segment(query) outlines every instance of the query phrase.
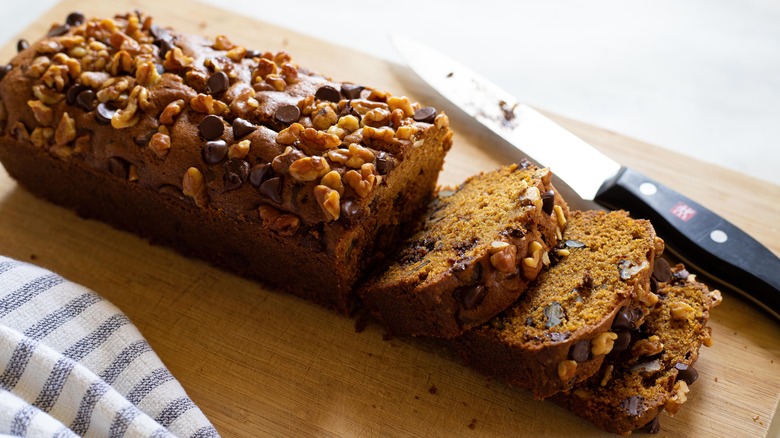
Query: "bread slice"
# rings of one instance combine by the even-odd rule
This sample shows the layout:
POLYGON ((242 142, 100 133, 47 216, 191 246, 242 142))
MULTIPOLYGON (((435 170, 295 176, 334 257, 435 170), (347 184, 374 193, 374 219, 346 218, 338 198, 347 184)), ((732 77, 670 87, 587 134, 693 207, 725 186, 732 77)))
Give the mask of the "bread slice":
POLYGON ((626 212, 576 211, 571 213, 563 242, 551 253, 553 262, 549 269, 543 271, 522 297, 511 307, 487 323, 466 332, 452 343, 469 365, 485 373, 502 379, 513 385, 530 389, 536 398, 544 398, 569 389, 578 381, 586 379, 598 370, 607 352, 627 348, 627 329, 639 326, 650 308, 659 298, 648 289, 656 252, 664 246, 648 221, 631 219, 626 212))
POLYGON ((682 265, 678 264, 668 282, 660 282, 658 288, 659 301, 647 318, 643 327, 632 335, 632 346, 623 353, 609 355, 605 361, 601 371, 569 392, 555 395, 552 400, 607 431, 626 435, 645 425, 647 431, 654 433, 659 431, 659 413, 664 410, 672 417, 686 400, 689 386, 699 377, 692 364, 698 359, 700 345, 711 346, 711 328, 707 327, 710 309, 718 305, 722 299, 719 290, 710 291, 685 270, 682 265), (655 338, 663 347, 660 353, 648 356, 640 354, 648 339, 655 338))
POLYGON ((442 190, 431 204, 421 230, 406 240, 392 264, 362 288, 360 295, 366 307, 395 334, 451 338, 476 325, 483 323, 512 304, 523 292, 548 261, 547 252, 557 244, 568 213, 567 206, 551 184, 551 172, 526 163, 522 165, 513 165, 472 177, 455 190, 442 190))

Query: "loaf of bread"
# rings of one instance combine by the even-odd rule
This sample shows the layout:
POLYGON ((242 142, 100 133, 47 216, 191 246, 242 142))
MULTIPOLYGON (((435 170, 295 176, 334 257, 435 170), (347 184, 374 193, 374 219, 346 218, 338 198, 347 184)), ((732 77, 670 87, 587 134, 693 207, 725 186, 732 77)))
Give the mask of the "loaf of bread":
POLYGON ((569 209, 551 184, 552 175, 549 169, 540 169, 526 162, 520 166, 514 165, 470 178, 455 190, 442 190, 431 204, 421 230, 406 240, 390 266, 371 280, 361 290, 360 295, 364 305, 394 334, 417 335, 451 338, 476 325, 483 323, 512 304, 549 261, 547 254, 557 243, 566 222, 569 209))
POLYGON ((586 379, 599 370, 606 355, 612 351, 625 350, 628 346, 628 329, 640 326, 650 307, 659 299, 650 289, 650 278, 656 254, 663 246, 648 221, 631 219, 626 212, 574 211, 570 215, 562 243, 551 252, 552 265, 544 271, 514 305, 485 324, 468 331, 452 343, 471 367, 517 386, 530 389, 536 398, 546 398, 558 392, 569 390, 576 382, 586 379))
POLYGON ((351 307, 353 286, 372 264, 393 248, 405 226, 425 209, 452 138, 446 115, 385 91, 350 83, 339 83, 297 65, 286 52, 275 53, 235 44, 223 35, 210 39, 180 33, 154 25, 150 16, 132 13, 110 19, 88 19, 74 12, 61 26, 54 26, 46 37, 30 45, 20 44, 20 53, 0 71, 0 159, 10 175, 34 194, 77 211, 81 215, 102 220, 246 276, 255 277, 342 312, 351 307))
POLYGON ((672 417, 687 400, 690 385, 697 379, 699 373, 692 367, 698 358, 700 345, 711 346, 711 330, 707 325, 710 309, 718 305, 722 298, 717 290, 710 291, 706 286, 698 282, 680 265, 670 272, 667 264, 665 281, 659 282, 657 291, 660 300, 647 317, 642 329, 632 331, 630 346, 624 351, 610 354, 599 372, 590 379, 575 386, 571 392, 554 395, 553 400, 607 431, 626 435, 637 429, 644 427, 648 432, 655 433, 660 430, 659 415, 663 410, 672 417))

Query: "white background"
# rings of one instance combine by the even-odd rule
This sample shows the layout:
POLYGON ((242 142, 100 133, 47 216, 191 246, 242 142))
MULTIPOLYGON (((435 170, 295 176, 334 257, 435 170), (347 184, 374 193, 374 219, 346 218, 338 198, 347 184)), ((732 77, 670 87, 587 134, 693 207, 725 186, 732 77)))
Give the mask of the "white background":
MULTIPOLYGON (((294 2, 234 0, 230 2, 206 0, 213 4, 399 62, 386 36, 393 31, 433 45, 490 78, 531 105, 687 154, 780 185, 780 0, 563 0, 542 2, 529 0, 479 1, 326 1, 298 0, 294 2)), ((54 0, 28 0, 23 2, 0 0, 0 41, 10 40, 52 5, 54 0)))

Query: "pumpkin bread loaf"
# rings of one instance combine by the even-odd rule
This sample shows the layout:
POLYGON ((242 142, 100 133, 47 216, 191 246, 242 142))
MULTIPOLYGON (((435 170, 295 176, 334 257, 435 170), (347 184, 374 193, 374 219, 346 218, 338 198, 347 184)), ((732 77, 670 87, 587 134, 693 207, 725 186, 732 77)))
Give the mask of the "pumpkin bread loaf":
POLYGON ((502 379, 513 385, 530 389, 536 398, 544 398, 569 389, 577 382, 586 379, 595 373, 608 353, 628 348, 628 329, 638 327, 658 297, 650 291, 650 278, 655 257, 663 245, 648 221, 631 219, 626 212, 576 211, 570 215, 563 241, 551 253, 552 265, 543 272, 514 305, 488 322, 468 331, 453 341, 453 345, 471 366, 485 373, 502 379))
POLYGON ((394 247, 404 226, 425 209, 452 138, 446 115, 382 90, 334 80, 301 67, 287 54, 238 45, 222 35, 209 39, 158 27, 147 14, 132 13, 109 19, 88 19, 76 12, 40 40, 24 48, 8 65, 0 67, 0 158, 8 173, 33 193, 89 217, 99 219, 246 276, 255 277, 344 313, 351 306, 353 286, 371 265, 394 247))
POLYGON ((551 172, 547 169, 540 169, 526 162, 520 166, 514 165, 470 178, 455 190, 442 190, 431 204, 421 230, 406 240, 392 264, 362 287, 360 295, 364 305, 394 334, 417 335, 451 338, 476 325, 483 323, 506 308, 517 299, 549 260, 546 253, 557 244, 568 215, 568 208, 551 184, 551 172))
POLYGON ((718 305, 722 299, 719 291, 711 290, 699 282, 680 265, 670 272, 667 264, 665 269, 670 275, 663 277, 667 280, 659 282, 657 291, 660 299, 647 317, 644 325, 638 330, 632 331, 630 346, 625 351, 609 353, 600 371, 588 380, 575 386, 571 392, 554 395, 553 400, 607 431, 627 435, 643 426, 647 432, 656 433, 660 429, 659 416, 662 410, 672 417, 686 400, 690 385, 697 379, 698 375, 692 364, 698 359, 700 345, 711 346, 711 330, 707 325, 710 309, 718 305), (650 350, 647 345, 659 345, 650 350))

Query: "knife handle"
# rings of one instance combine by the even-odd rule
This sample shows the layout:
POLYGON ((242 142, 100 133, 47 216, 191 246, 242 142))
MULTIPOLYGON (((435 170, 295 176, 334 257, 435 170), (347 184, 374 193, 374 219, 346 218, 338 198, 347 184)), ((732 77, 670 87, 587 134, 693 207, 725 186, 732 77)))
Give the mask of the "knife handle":
POLYGON ((633 170, 623 167, 614 178, 604 183, 595 197, 596 201, 608 207, 629 210, 633 216, 650 220, 671 251, 685 262, 707 276, 724 283, 747 297, 780 319, 780 259, 767 248, 738 228, 713 212, 671 189, 633 170))

